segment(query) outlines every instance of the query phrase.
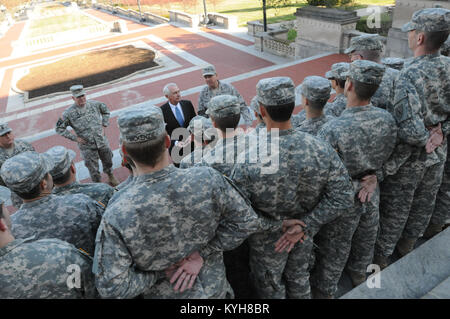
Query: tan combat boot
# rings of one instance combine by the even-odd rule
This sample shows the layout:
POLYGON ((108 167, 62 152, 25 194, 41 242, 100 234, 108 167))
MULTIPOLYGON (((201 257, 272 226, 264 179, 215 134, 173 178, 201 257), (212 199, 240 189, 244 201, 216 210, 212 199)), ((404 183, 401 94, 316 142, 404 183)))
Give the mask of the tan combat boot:
POLYGON ((373 259, 373 264, 375 264, 379 266, 381 270, 385 269, 389 264, 389 258, 385 256, 381 255, 375 255, 373 259))
POLYGON ((365 273, 362 273, 354 271, 347 269, 347 272, 350 277, 351 280, 354 288, 366 281, 366 277, 365 273))
POLYGON ((402 258, 404 256, 413 250, 416 242, 416 239, 406 238, 401 238, 397 244, 397 250, 402 258))
POLYGON ((112 173, 110 174, 108 174, 109 182, 109 184, 113 187, 117 186, 118 184, 119 186, 119 182, 112 173))
POLYGON ((423 235, 423 238, 428 239, 432 238, 440 232, 442 231, 443 227, 443 225, 435 224, 430 223, 425 231, 423 235))

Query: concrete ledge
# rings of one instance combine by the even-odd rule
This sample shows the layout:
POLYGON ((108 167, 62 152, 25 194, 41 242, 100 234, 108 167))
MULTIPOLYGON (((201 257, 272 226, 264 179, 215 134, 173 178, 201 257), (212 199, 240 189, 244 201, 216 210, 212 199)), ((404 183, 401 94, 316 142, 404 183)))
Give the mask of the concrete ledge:
POLYGON ((380 288, 368 288, 366 284, 362 284, 341 297, 341 299, 409 299, 420 298, 426 295, 434 289, 439 296, 441 289, 447 287, 447 296, 449 290, 447 280, 450 275, 450 228, 447 229, 426 242, 407 255, 380 272, 380 288), (442 282, 444 286, 438 287, 442 282))
POLYGON ((432 290, 429 293, 422 297, 422 299, 450 299, 450 277, 448 277, 448 278, 432 290))

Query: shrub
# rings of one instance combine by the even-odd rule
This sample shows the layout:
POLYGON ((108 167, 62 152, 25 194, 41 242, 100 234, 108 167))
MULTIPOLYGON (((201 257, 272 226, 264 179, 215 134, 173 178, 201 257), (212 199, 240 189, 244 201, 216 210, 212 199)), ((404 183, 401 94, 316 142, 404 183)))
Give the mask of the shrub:
POLYGON ((287 36, 287 40, 290 42, 294 42, 297 36, 297 31, 294 29, 290 29, 288 32, 287 36))

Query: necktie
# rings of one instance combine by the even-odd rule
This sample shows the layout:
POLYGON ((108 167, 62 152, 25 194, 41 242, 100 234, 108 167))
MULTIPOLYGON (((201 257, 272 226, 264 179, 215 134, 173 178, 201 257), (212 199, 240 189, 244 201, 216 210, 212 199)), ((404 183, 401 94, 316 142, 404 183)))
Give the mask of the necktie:
POLYGON ((175 107, 175 116, 181 127, 182 126, 184 125, 184 121, 180 110, 178 107, 175 107))

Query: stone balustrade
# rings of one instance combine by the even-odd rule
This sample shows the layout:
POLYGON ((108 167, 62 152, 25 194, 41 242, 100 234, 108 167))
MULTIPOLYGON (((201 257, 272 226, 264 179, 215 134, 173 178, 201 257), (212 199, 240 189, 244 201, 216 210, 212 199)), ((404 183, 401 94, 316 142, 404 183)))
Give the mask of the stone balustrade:
POLYGON ((170 22, 173 22, 183 24, 195 29, 199 26, 200 22, 200 16, 198 15, 194 15, 188 14, 184 12, 173 10, 169 10, 169 18, 170 22))
POLYGON ((142 14, 137 11, 130 9, 126 10, 120 7, 116 7, 108 5, 102 4, 93 4, 93 8, 102 10, 136 20, 141 21, 141 20, 151 22, 149 23, 159 24, 168 23, 169 19, 165 18, 149 12, 142 12, 142 14))
POLYGON ((209 21, 213 23, 215 25, 229 30, 231 29, 235 29, 238 27, 237 18, 236 16, 225 15, 217 13, 210 13, 212 12, 208 13, 208 17, 209 21))

